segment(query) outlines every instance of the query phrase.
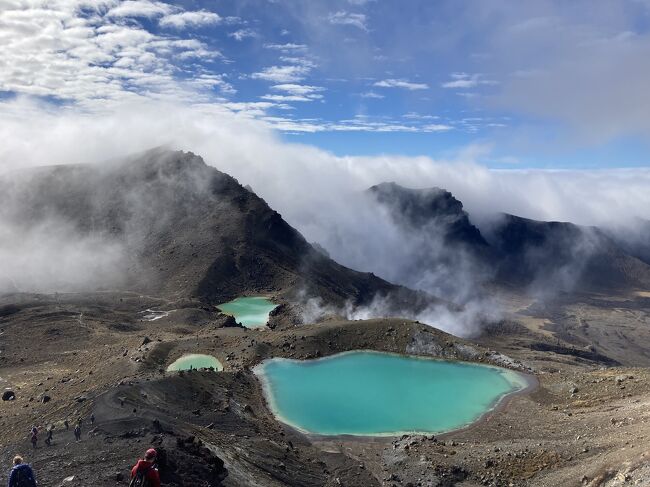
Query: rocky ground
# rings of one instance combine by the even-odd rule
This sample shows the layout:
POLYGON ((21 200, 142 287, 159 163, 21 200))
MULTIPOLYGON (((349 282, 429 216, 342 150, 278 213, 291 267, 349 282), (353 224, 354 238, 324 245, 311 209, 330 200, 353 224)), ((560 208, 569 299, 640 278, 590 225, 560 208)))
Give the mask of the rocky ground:
POLYGON ((8 470, 12 455, 21 452, 36 469, 41 486, 127 486, 128 469, 150 445, 162 451, 161 470, 164 485, 197 486, 471 486, 650 485, 647 440, 650 436, 650 370, 648 366, 648 298, 642 294, 621 297, 585 296, 544 304, 512 295, 505 303, 509 312, 501 323, 487 327, 483 336, 463 341, 420 323, 396 319, 361 321, 331 320, 312 325, 293 325, 291 308, 286 306, 270 321, 274 329, 251 330, 230 326, 233 322, 212 307, 191 301, 175 302, 129 293, 13 295, 0 298, 0 388, 14 392, 14 400, 0 401, 0 463, 8 470), (533 391, 512 397, 507 404, 471 428, 439 436, 410 436, 379 438, 320 437, 301 434, 275 421, 266 406, 258 379, 249 370, 267 357, 313 358, 353 349, 371 349, 493 363, 529 371, 539 383, 533 391), (215 355, 226 367, 222 373, 202 371, 173 374, 164 371, 167 364, 188 351, 215 355), (55 426, 53 446, 44 445, 44 432, 35 451, 28 440, 31 425, 55 426), (66 418, 71 425, 82 417, 83 439, 78 443, 62 423, 66 418))

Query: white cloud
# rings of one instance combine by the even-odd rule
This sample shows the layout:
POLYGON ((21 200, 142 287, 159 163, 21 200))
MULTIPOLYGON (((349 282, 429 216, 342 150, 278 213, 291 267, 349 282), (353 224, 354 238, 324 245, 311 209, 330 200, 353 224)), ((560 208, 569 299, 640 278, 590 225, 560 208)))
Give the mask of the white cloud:
POLYGON ((240 29, 236 31, 229 33, 228 36, 233 38, 238 41, 242 41, 247 38, 255 38, 260 36, 255 30, 248 28, 243 28, 245 29, 240 29))
POLYGON ((220 23, 222 19, 217 13, 211 12, 204 10, 198 11, 188 11, 166 15, 160 19, 160 25, 164 27, 170 27, 178 29, 182 29, 190 26, 195 27, 207 25, 212 25, 220 23))
MULTIPOLYGON (((260 118, 265 116, 267 111, 272 108, 287 109, 292 108, 287 105, 280 104, 267 101, 258 101, 254 102, 223 102, 219 103, 218 107, 249 118, 260 118)), ((215 109, 214 103, 212 104, 203 106, 207 109, 215 109)))
POLYGON ((282 44, 267 43, 263 45, 264 48, 273 50, 277 50, 288 53, 293 52, 303 52, 307 50, 307 46, 303 44, 288 43, 282 44))
POLYGON ((380 94, 373 91, 370 91, 362 93, 359 95, 363 98, 377 99, 381 99, 385 98, 385 96, 380 94))
POLYGON ((453 127, 449 125, 445 124, 427 124, 422 126, 422 131, 425 132, 443 132, 448 131, 453 129, 453 127))
POLYGON ((278 83, 290 83, 300 81, 311 71, 310 67, 302 65, 285 65, 281 66, 272 66, 264 68, 262 71, 254 73, 250 76, 254 79, 261 79, 278 83))
POLYGON ((278 102, 308 102, 322 99, 324 95, 318 94, 326 89, 322 87, 290 83, 271 85, 272 90, 285 92, 286 94, 279 95, 273 94, 268 94, 261 97, 263 99, 278 102))
POLYGON ((262 96, 262 99, 278 102, 292 102, 296 101, 301 102, 305 102, 319 100, 323 100, 323 95, 320 94, 321 91, 325 91, 325 88, 318 86, 303 85, 292 83, 286 83, 282 84, 270 86, 272 90, 285 92, 285 94, 279 95, 266 95, 262 96))
MULTIPOLYGON (((266 116, 260 118, 272 128, 286 132, 305 133, 330 132, 366 132, 387 133, 391 132, 410 133, 432 133, 453 130, 454 126, 443 124, 415 124, 404 121, 381 118, 375 119, 368 117, 358 116, 352 119, 336 121, 327 121, 319 119, 300 119, 272 116, 266 116)), ((283 101, 311 101, 306 97, 299 97, 304 99, 289 100, 285 96, 283 101)), ((273 95, 268 95, 263 99, 280 101, 283 97, 270 98, 273 95)))
POLYGON ((310 95, 284 95, 266 94, 260 97, 266 100, 278 102, 308 102, 320 99, 324 96, 316 94, 310 95))
POLYGON ((334 13, 330 13, 328 16, 328 20, 331 24, 340 25, 347 25, 355 27, 368 32, 367 22, 367 18, 365 14, 356 13, 352 13, 344 11, 339 11, 334 13))
POLYGON ((406 89, 411 91, 416 90, 423 90, 429 88, 427 84, 421 83, 415 83, 402 79, 388 79, 375 82, 373 86, 387 88, 401 88, 406 89))
POLYGON ((308 95, 324 91, 326 88, 315 86, 296 84, 278 84, 271 87, 272 89, 280 91, 284 91, 294 95, 308 95))
POLYGON ((442 88, 453 89, 465 89, 474 88, 480 85, 493 85, 498 84, 496 81, 483 79, 483 75, 479 74, 455 73, 450 74, 451 80, 441 84, 442 88))
POLYGON ((421 114, 416 112, 409 112, 405 114, 404 113, 403 117, 407 119, 422 120, 435 120, 440 119, 440 116, 434 115, 425 114, 421 114))
POLYGON ((161 16, 171 13, 173 10, 171 6, 163 2, 158 2, 147 0, 125 0, 109 10, 106 15, 109 17, 145 17, 149 18, 161 16))
MULTIPOLYGON (((193 85, 191 77, 184 81, 177 78, 177 65, 184 60, 219 56, 218 52, 196 39, 171 38, 150 33, 138 24, 121 22, 121 15, 146 15, 163 12, 166 8, 154 2, 124 2, 118 5, 123 11, 110 10, 105 17, 81 15, 78 10, 85 2, 51 2, 47 0, 34 0, 33 9, 4 8, 0 13, 0 90, 36 96, 52 97, 79 104, 87 109, 93 109, 110 103, 141 98, 199 100, 204 96, 197 84, 193 85)), ((116 2, 106 3, 116 8, 116 2)))
POLYGON ((300 65, 311 69, 316 67, 316 64, 312 60, 307 57, 285 56, 280 56, 280 61, 287 63, 300 65))
POLYGON ((188 83, 199 88, 209 88, 211 89, 218 88, 221 93, 228 94, 235 94, 237 91, 232 84, 226 81, 224 75, 218 74, 209 74, 200 74, 191 79, 188 83))

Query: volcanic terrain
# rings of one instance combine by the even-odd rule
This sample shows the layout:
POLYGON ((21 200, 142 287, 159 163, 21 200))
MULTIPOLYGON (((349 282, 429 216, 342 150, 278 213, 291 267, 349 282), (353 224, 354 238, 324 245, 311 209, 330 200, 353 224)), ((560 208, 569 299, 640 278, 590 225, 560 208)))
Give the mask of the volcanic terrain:
POLYGON ((157 447, 163 486, 579 486, 650 485, 647 440, 650 435, 650 275, 641 245, 623 245, 604 230, 563 223, 534 222, 506 214, 485 236, 462 209, 462 204, 443 190, 406 190, 395 185, 374 187, 369 193, 403 222, 405 234, 447 226, 444 241, 475 260, 488 277, 481 283, 503 310, 501 319, 484 323, 478 334, 460 339, 436 329, 436 322, 421 323, 392 314, 369 320, 349 320, 343 310, 382 299, 396 312, 437 306, 448 313, 462 312, 463 306, 339 265, 310 243, 254 193, 190 153, 155 150, 139 156, 100 165, 52 166, 6 175, 0 180, 0 222, 26 245, 56 235, 55 242, 78 241, 113 252, 106 262, 99 254, 70 276, 57 270, 36 282, 44 262, 26 262, 23 274, 0 268, 0 386, 4 392, 0 407, 0 462, 7 467, 15 453, 22 453, 36 470, 40 486, 128 486, 128 470, 149 446, 157 447), (525 372, 533 385, 471 427, 439 436, 359 437, 305 435, 279 422, 272 416, 252 367, 271 357, 310 359, 360 348, 499 365, 525 372), (263 329, 245 329, 218 311, 217 304, 244 295, 266 295, 279 305, 263 329), (189 352, 212 354, 224 364, 224 371, 165 372, 167 364, 189 352), (31 449, 28 436, 32 426, 54 427, 53 445, 31 449), (307 321, 310 296, 318 299, 326 313, 307 321), (541 283, 562 282, 552 295, 538 293, 541 283), (71 427, 81 417, 82 440, 75 443, 71 427))

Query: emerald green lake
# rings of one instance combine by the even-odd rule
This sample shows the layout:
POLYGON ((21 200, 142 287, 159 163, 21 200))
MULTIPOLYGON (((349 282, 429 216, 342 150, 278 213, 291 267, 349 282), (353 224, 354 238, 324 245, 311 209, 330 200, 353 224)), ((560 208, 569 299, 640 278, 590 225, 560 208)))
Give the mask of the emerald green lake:
POLYGON ((383 435, 407 433, 439 433, 461 428, 470 424, 495 407, 505 395, 525 388, 528 382, 522 375, 508 369, 461 362, 453 362, 367 351, 356 351, 316 360, 302 361, 275 358, 263 362, 254 369, 262 381, 267 401, 278 419, 304 432, 325 435, 383 435))
POLYGON ((208 368, 212 367, 217 371, 223 370, 223 367, 219 360, 212 356, 201 354, 187 354, 178 359, 167 367, 167 371, 177 371, 195 369, 208 368))
POLYGON ((222 313, 235 317, 236 322, 247 328, 256 328, 266 326, 269 318, 269 314, 277 305, 265 297, 241 297, 232 301, 219 305, 218 308, 222 313))

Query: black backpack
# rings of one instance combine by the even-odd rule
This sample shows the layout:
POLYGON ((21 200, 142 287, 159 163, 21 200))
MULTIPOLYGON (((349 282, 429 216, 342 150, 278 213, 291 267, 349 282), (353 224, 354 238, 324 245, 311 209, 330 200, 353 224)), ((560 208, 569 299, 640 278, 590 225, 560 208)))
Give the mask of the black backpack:
POLYGON ((11 487, 36 487, 36 483, 33 476, 29 470, 24 468, 19 468, 21 469, 17 469, 11 487))
POLYGON ((128 487, 150 487, 150 482, 147 476, 150 470, 154 468, 153 465, 143 469, 138 469, 135 476, 131 480, 128 487))

